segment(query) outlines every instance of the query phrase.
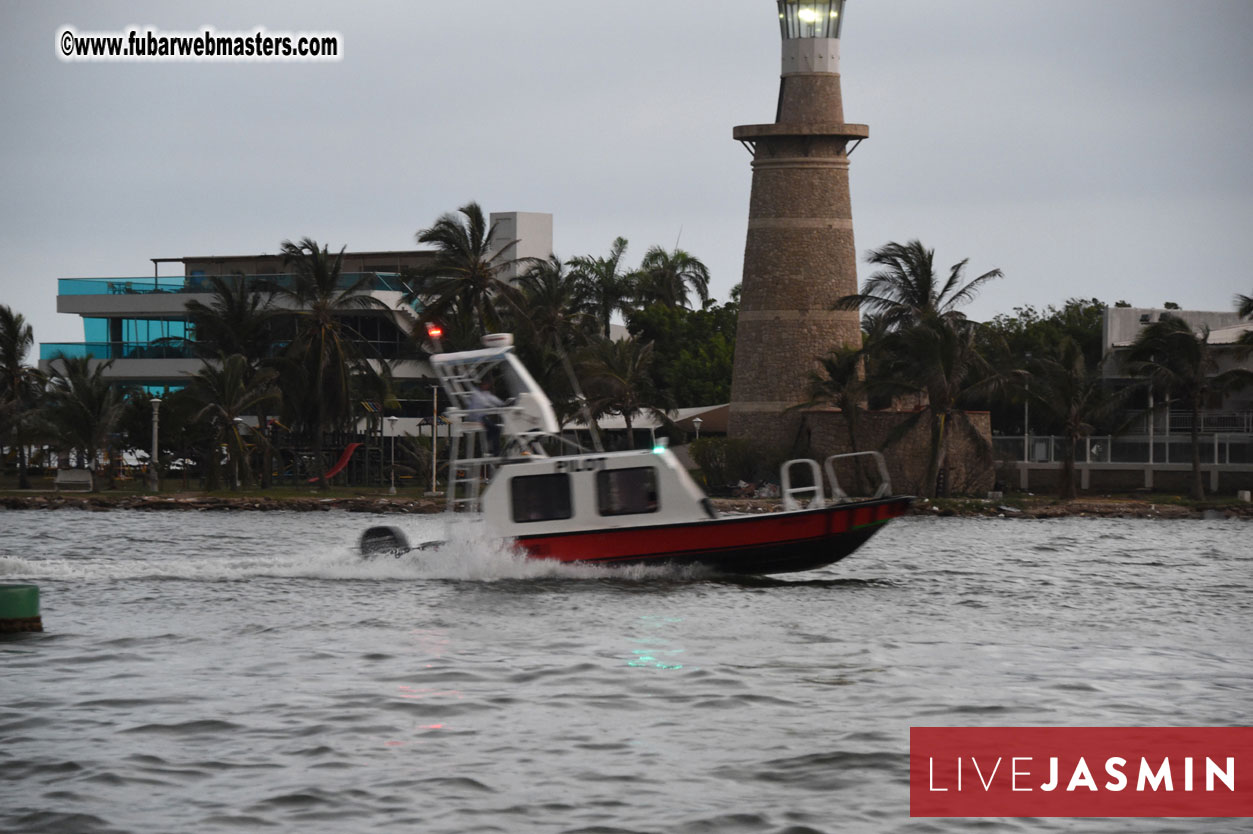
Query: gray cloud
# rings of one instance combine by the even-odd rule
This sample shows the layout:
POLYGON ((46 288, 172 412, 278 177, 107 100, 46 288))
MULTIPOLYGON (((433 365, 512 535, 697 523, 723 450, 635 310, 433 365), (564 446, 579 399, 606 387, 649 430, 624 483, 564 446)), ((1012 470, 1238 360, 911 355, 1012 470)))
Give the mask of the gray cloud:
MULTIPOLYGON (((681 244, 710 263, 720 299, 740 277, 750 175, 748 154, 729 137, 732 125, 772 119, 778 80, 778 33, 770 0, 637 0, 629 4, 576 3, 571 0, 463 0, 457 3, 9 4, 0 31, 0 97, 7 127, 0 134, 0 243, 4 249, 0 297, 32 318, 40 341, 81 340, 77 318, 54 314, 56 277, 151 273, 150 256, 275 251, 282 239, 308 235, 353 249, 412 246, 414 231, 471 198, 492 210, 551 211, 559 254, 601 253, 618 234, 630 237, 636 258, 652 243, 681 244), (117 30, 132 25, 339 31, 345 38, 340 63, 66 64, 54 55, 55 34, 66 23, 83 30, 117 30)), ((1000 266, 1008 273, 971 308, 977 316, 1079 296, 1226 309, 1232 293, 1253 291, 1239 247, 1253 222, 1253 165, 1244 146, 1253 124, 1253 61, 1245 43, 1253 29, 1253 4, 1235 2, 950 0, 850 0, 843 49, 845 108, 850 121, 870 123, 873 135, 852 156, 853 199, 859 249, 919 236, 947 263, 970 256, 973 270, 1000 266)))

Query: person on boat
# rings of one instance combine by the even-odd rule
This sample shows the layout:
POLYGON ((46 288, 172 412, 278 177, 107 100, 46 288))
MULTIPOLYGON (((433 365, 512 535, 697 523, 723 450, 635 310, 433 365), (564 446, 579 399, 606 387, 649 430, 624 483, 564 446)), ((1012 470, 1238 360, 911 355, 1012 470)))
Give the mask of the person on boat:
POLYGON ((489 409, 496 409, 504 407, 505 403, 491 391, 491 379, 485 378, 479 381, 478 388, 470 392, 469 401, 470 412, 468 416, 473 421, 481 423, 484 427, 487 439, 487 448, 491 456, 498 456, 500 451, 501 419, 499 413, 489 413, 489 409))

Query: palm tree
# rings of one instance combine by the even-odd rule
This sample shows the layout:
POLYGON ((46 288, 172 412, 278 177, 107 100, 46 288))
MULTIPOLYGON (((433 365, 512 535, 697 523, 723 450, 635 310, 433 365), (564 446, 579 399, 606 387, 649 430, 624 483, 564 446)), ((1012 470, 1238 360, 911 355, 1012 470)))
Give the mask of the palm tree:
POLYGON ((1111 395, 1105 386, 1099 368, 1090 367, 1082 347, 1073 337, 1065 336, 1060 343, 1052 346, 1051 354, 1034 358, 1027 366, 1030 382, 1026 393, 1062 427, 1066 439, 1063 445, 1063 463, 1059 483, 1059 496, 1065 501, 1076 497, 1074 479, 1076 447, 1079 440, 1091 434, 1094 422, 1111 415, 1123 397, 1111 395))
POLYGON ((517 281, 516 290, 510 297, 518 326, 527 340, 537 345, 551 346, 558 345, 567 350, 586 342, 589 331, 594 330, 596 323, 586 310, 579 308, 580 274, 573 272, 557 255, 550 255, 547 259, 535 262, 517 281))
MULTIPOLYGON (((877 351, 875 389, 886 394, 922 394, 923 406, 894 430, 893 439, 901 438, 924 418, 930 426, 928 461, 922 489, 923 495, 928 498, 936 496, 938 476, 947 455, 947 447, 953 429, 961 430, 979 448, 986 451, 989 443, 976 429, 961 404, 1006 384, 1007 376, 991 367, 979 350, 979 325, 959 316, 953 317, 933 312, 911 326, 886 335, 877 351)), ((945 494, 951 485, 945 480, 945 494)))
POLYGON ((1253 295, 1247 296, 1238 294, 1235 298, 1238 314, 1243 318, 1253 317, 1253 295))
POLYGON ((648 413, 664 421, 668 420, 665 410, 658 406, 656 393, 652 389, 649 367, 654 357, 652 343, 642 344, 633 340, 610 341, 606 340, 593 344, 585 354, 581 366, 586 383, 590 409, 594 417, 618 413, 624 418, 629 446, 633 449, 633 419, 641 413, 648 413))
POLYGON ((867 262, 882 267, 867 279, 861 293, 845 296, 836 302, 835 309, 860 309, 865 313, 881 316, 886 327, 897 329, 932 315, 951 318, 964 316, 955 308, 972 300, 983 284, 1004 274, 998 269, 993 269, 963 284, 963 274, 969 258, 950 267, 948 279, 941 285, 934 269, 934 250, 926 249, 919 240, 902 244, 891 242, 866 254, 867 262))
POLYGON ((579 276, 554 254, 547 259, 535 262, 518 280, 515 293, 510 296, 517 333, 517 348, 520 358, 550 398, 561 425, 578 413, 580 407, 575 385, 571 381, 573 371, 569 358, 586 344, 598 328, 594 318, 579 306, 579 276))
POLYGON ((26 364, 26 357, 34 343, 32 327, 26 322, 24 316, 5 305, 0 305, 0 409, 5 416, 4 423, 10 427, 9 436, 10 446, 17 450, 18 489, 29 489, 30 485, 26 462, 26 446, 24 432, 26 419, 37 399, 40 379, 38 371, 26 364))
MULTIPOLYGON (((1253 318, 1253 296, 1237 295, 1235 299, 1238 314, 1243 318, 1253 318)), ((1239 338, 1237 343, 1242 346, 1249 347, 1253 347, 1253 328, 1243 333, 1239 338)))
POLYGON ((968 281, 963 281, 968 258, 950 267, 947 279, 941 282, 935 273, 934 252, 916 240, 903 244, 891 242, 867 254, 867 261, 880 267, 866 282, 861 292, 837 300, 835 309, 860 309, 882 336, 868 354, 873 361, 875 390, 880 393, 910 393, 923 395, 927 401, 921 410, 903 423, 892 436, 900 437, 925 417, 931 426, 926 478, 921 488, 926 498, 935 496, 937 478, 943 464, 951 426, 961 428, 979 447, 987 447, 987 440, 979 435, 960 404, 969 398, 1004 385, 1009 376, 992 368, 979 351, 979 329, 956 308, 972 299, 982 285, 1003 274, 996 268, 968 281))
POLYGON ((1195 332, 1181 317, 1163 313, 1159 320, 1143 328, 1130 349, 1128 357, 1132 373, 1146 377, 1153 389, 1175 395, 1187 402, 1191 410, 1190 438, 1192 455, 1192 497, 1199 501, 1205 496, 1200 464, 1200 427, 1202 409, 1210 398, 1253 382, 1253 373, 1245 369, 1234 369, 1220 374, 1214 348, 1209 342, 1209 327, 1204 327, 1195 332))
POLYGON ((637 296, 642 304, 661 303, 671 307, 689 306, 688 297, 689 287, 696 292, 703 306, 709 301, 708 285, 710 278, 708 269, 701 261, 685 251, 676 247, 673 251, 668 252, 659 246, 654 246, 647 251, 641 263, 638 275, 637 296))
MULTIPOLYGON (((272 305, 275 289, 262 293, 242 273, 227 277, 211 276, 208 280, 212 296, 208 305, 196 299, 188 301, 185 307, 193 321, 196 351, 207 361, 221 356, 242 355, 253 370, 270 357, 275 347, 275 326, 278 314, 272 305)), ((271 485, 271 448, 266 444, 262 469, 261 486, 268 489, 271 485)), ((260 432, 264 433, 268 416, 259 403, 254 417, 260 432)))
POLYGON ((288 352, 313 384, 305 386, 313 416, 309 424, 312 430, 312 448, 320 491, 328 489, 322 457, 324 432, 334 423, 345 422, 351 415, 351 373, 363 365, 359 347, 364 342, 342 319, 347 312, 373 307, 383 309, 383 304, 366 293, 372 278, 366 274, 347 284, 341 281, 343 249, 335 256, 308 237, 296 243, 282 242, 283 261, 295 269, 291 286, 278 288, 275 295, 289 301, 295 309, 295 333, 288 352))
POLYGON ((635 294, 636 274, 622 271, 622 260, 628 245, 627 238, 619 237, 614 240, 608 257, 581 256, 570 259, 570 266, 578 277, 579 298, 582 308, 594 318, 606 339, 611 335, 611 317, 616 312, 628 312, 635 294))
POLYGON ((506 255, 517 241, 508 241, 498 247, 493 239, 496 225, 489 227, 479 204, 471 202, 457 209, 460 215, 446 213, 440 216, 432 227, 416 232, 416 242, 436 245, 435 261, 411 273, 411 288, 404 298, 407 303, 421 302, 424 306, 422 317, 423 323, 441 319, 456 307, 472 316, 483 333, 499 329, 503 322, 503 309, 498 306, 499 299, 511 292, 507 271, 520 262, 506 255))
MULTIPOLYGON (((207 363, 190 379, 189 394, 204 405, 195 416, 196 421, 211 414, 215 431, 209 458, 211 468, 216 468, 217 456, 212 452, 225 442, 228 447, 236 476, 232 479, 232 488, 237 490, 239 483, 239 466, 243 464, 243 482, 251 481, 251 465, 238 420, 244 415, 263 411, 265 405, 278 397, 274 384, 278 372, 269 368, 254 368, 242 353, 228 356, 220 356, 217 363, 207 363)), ((264 426, 260 424, 254 435, 264 443, 264 426)))
MULTIPOLYGON (((848 438, 850 452, 860 451, 858 432, 861 413, 868 394, 864 371, 866 355, 864 350, 841 345, 832 350, 827 356, 819 358, 819 369, 810 372, 809 402, 792 407, 798 409, 811 408, 817 406, 831 406, 840 409, 848 438)), ((857 459, 856 475, 859 480, 863 477, 861 459, 857 459)))
POLYGON ((110 435, 122 417, 125 401, 119 390, 104 377, 104 373, 112 364, 112 360, 98 362, 91 357, 61 357, 54 362, 46 393, 44 413, 51 428, 65 445, 83 453, 90 469, 95 469, 100 452, 108 449, 110 435))
POLYGON ((240 274, 227 277, 213 276, 208 278, 212 296, 208 304, 196 299, 189 300, 184 307, 193 321, 196 350, 207 358, 240 354, 254 366, 270 354, 274 343, 273 325, 276 313, 272 306, 273 293, 261 293, 251 286, 245 276, 240 274))

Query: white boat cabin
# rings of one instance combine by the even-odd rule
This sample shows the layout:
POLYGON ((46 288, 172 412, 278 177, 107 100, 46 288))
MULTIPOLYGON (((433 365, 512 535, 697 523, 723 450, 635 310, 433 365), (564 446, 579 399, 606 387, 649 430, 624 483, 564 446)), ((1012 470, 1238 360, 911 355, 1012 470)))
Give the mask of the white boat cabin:
POLYGON ((434 355, 430 362, 453 406, 444 415, 452 427, 453 450, 448 488, 449 510, 479 513, 494 531, 509 538, 578 530, 651 526, 706 519, 716 516, 710 502, 672 452, 663 443, 650 449, 612 452, 566 451, 570 444, 559 436, 559 427, 549 399, 514 354, 509 334, 485 336, 485 349, 434 355), (490 392, 496 402, 489 404, 479 391, 490 392))
POLYGON ((707 498, 667 447, 645 450, 529 459, 499 466, 482 495, 482 512, 490 527, 505 536, 519 537, 579 530, 654 526, 712 518, 717 516, 707 498))

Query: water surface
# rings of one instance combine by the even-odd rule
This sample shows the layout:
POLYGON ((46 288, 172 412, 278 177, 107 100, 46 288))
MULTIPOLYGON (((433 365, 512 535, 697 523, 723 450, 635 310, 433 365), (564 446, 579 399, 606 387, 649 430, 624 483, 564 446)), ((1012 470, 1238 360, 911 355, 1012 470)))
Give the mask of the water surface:
MULTIPOLYGON (((824 570, 767 579, 736 579, 683 571, 562 567, 520 560, 491 543, 466 534, 439 560, 358 560, 353 545, 372 517, 345 513, 255 513, 0 511, 0 581, 40 585, 46 632, 0 643, 0 830, 19 832, 300 831, 766 833, 861 831, 1237 831, 1231 820, 911 820, 908 815, 908 732, 910 725, 1248 725, 1250 708, 1253 557, 1248 524, 1240 521, 899 519, 847 561, 824 570)), ((441 536, 438 518, 406 516, 402 524, 413 539, 441 536)))

